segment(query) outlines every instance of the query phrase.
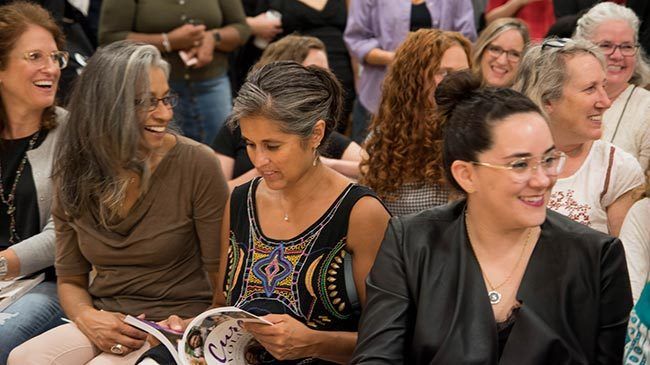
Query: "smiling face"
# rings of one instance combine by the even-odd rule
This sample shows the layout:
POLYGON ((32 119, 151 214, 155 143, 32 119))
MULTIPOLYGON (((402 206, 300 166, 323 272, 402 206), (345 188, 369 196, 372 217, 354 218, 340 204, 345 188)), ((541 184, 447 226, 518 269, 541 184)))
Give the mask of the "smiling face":
POLYGON ((612 105, 604 88, 606 75, 599 61, 593 55, 581 53, 566 59, 566 71, 567 77, 562 90, 562 96, 557 100, 548 102, 545 106, 550 119, 550 125, 557 145, 566 145, 577 144, 599 139, 602 133, 602 114, 612 105))
MULTIPOLYGON (((163 144, 164 139, 167 132, 167 128, 173 117, 173 111, 171 107, 166 105, 161 101, 158 101, 155 106, 155 109, 148 111, 145 110, 146 116, 142 126, 143 143, 147 149, 154 150, 160 148, 163 144)), ((170 90, 166 76, 163 70, 157 67, 153 67, 149 69, 150 91, 151 93, 148 97, 162 98, 168 95, 170 90)))
POLYGON ((521 55, 524 48, 524 40, 519 31, 515 29, 510 29, 505 31, 495 38, 484 50, 480 61, 481 71, 486 83, 491 86, 501 86, 503 87, 511 85, 515 76, 520 60, 508 60, 507 52, 515 52, 521 55), (505 51, 501 55, 497 56, 488 50, 491 47, 505 51))
POLYGON ((9 52, 6 67, 0 71, 0 93, 5 108, 19 108, 26 111, 40 111, 52 105, 54 102, 61 71, 57 64, 49 58, 50 53, 58 50, 55 40, 50 32, 39 26, 29 25, 26 30, 17 40, 13 49, 9 52), (38 51, 48 56, 42 65, 28 61, 24 57, 24 53, 38 51))
MULTIPOLYGON (((636 55, 627 57, 622 55, 620 49, 617 48, 612 54, 606 56, 607 68, 607 89, 610 93, 625 89, 634 72, 636 65, 636 55)), ((591 40, 596 44, 608 43, 614 45, 635 45, 634 36, 634 31, 625 20, 612 20, 603 23, 597 27, 591 40)))
MULTIPOLYGON (((291 185, 303 177, 308 170, 313 168, 314 154, 314 149, 321 140, 317 133, 307 141, 297 135, 283 132, 280 128, 279 122, 271 120, 265 117, 244 117, 239 120, 243 140, 246 144, 249 158, 270 189, 279 190, 291 185)), ((315 130, 323 131, 324 122, 318 122, 315 130)))
POLYGON ((469 68, 468 57, 463 48, 460 45, 456 44, 446 50, 443 55, 441 59, 439 68, 434 77, 436 86, 440 83, 449 72, 464 70, 469 68))
MULTIPOLYGON (((505 217, 504 228, 515 228, 530 227, 539 225, 546 219, 546 205, 549 199, 551 190, 556 181, 556 177, 549 177, 539 167, 532 172, 531 178, 524 182, 513 177, 514 171, 481 166, 472 165, 473 185, 474 192, 469 195, 472 205, 480 207, 480 211, 495 217, 505 217)), ((552 136, 544 118, 537 113, 519 113, 510 116, 496 123, 491 132, 493 144, 490 149, 479 154, 477 160, 481 162, 501 165, 510 163, 521 157, 539 157, 555 150, 552 136)))

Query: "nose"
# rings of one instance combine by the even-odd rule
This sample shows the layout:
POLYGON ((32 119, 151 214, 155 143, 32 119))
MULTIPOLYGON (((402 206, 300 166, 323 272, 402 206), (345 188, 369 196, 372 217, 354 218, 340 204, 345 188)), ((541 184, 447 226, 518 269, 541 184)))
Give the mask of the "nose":
POLYGON ((173 117, 173 108, 167 106, 161 101, 163 100, 158 100, 155 109, 151 112, 153 117, 158 120, 165 122, 170 122, 173 117))
POLYGON ((253 150, 248 153, 253 155, 254 156, 249 156, 255 167, 258 168, 262 167, 268 163, 269 159, 266 155, 260 148, 253 150))
POLYGON ((599 92, 599 97, 597 101, 596 102, 596 107, 599 108, 604 109, 608 109, 612 104, 603 86, 599 92))
POLYGON ((624 58, 620 46, 615 46, 614 50, 613 51, 608 57, 616 59, 620 59, 624 58))
POLYGON ((55 60, 51 57, 48 56, 43 58, 43 62, 41 65, 41 69, 42 69, 49 73, 56 73, 60 72, 60 68, 59 65, 56 60, 55 60))
POLYGON ((528 182, 531 187, 540 188, 545 188, 551 185, 551 178, 544 171, 540 164, 539 164, 532 168, 531 169, 531 176, 528 182))
POLYGON ((497 61, 502 64, 506 64, 508 63, 507 56, 507 52, 502 52, 500 55, 495 58, 495 61, 497 61))

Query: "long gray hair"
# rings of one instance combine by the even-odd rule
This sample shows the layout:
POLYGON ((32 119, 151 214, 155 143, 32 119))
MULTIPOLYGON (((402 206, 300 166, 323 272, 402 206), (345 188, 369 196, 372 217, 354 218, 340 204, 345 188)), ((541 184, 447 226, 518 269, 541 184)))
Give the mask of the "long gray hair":
MULTIPOLYGON (((633 43, 638 44, 638 35, 640 23, 639 19, 632 9, 610 2, 602 2, 593 7, 578 20, 574 38, 586 39, 592 41, 596 29, 604 23, 610 21, 622 20, 626 22, 633 31, 634 35, 633 43)), ((650 66, 645 52, 641 46, 635 56, 636 58, 636 66, 629 83, 642 87, 644 87, 650 83, 650 66)))
MULTIPOLYGON (((241 118, 252 116, 262 116, 278 122, 281 130, 286 133, 297 135, 304 139, 308 138, 312 135, 315 125, 320 119, 326 123, 325 133, 322 140, 325 141, 342 116, 343 96, 342 88, 336 77, 328 70, 315 66, 304 66, 292 61, 275 61, 252 71, 241 88, 234 102, 233 110, 228 122, 229 127, 237 127, 241 118)), ((324 147, 323 142, 319 147, 320 153, 324 147)))
POLYGON ((564 85, 567 78, 566 59, 579 54, 588 54, 594 56, 599 62, 604 71, 605 67, 604 58, 598 47, 586 40, 560 38, 562 39, 547 39, 543 44, 530 47, 522 59, 514 84, 512 88, 524 94, 537 104, 547 117, 544 106, 549 101, 557 100, 562 97, 564 85), (545 46, 546 42, 555 41, 565 44, 561 47, 545 46))
POLYGON ((127 41, 119 41, 102 48, 95 53, 74 86, 69 103, 70 118, 61 138, 56 155, 53 175, 58 190, 59 198, 65 211, 73 217, 89 212, 97 212, 101 223, 106 227, 108 221, 117 216, 121 204, 124 200, 129 179, 123 176, 125 171, 135 172, 141 179, 141 186, 147 187, 150 172, 141 145, 143 112, 136 107, 135 99, 150 93, 149 70, 153 67, 161 68, 168 76, 170 66, 162 59, 159 51, 152 45, 127 41))

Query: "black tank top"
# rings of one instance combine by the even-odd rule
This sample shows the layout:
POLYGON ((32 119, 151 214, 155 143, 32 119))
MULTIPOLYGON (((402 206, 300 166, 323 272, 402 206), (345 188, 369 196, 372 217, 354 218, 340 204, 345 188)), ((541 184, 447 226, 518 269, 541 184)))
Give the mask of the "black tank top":
MULTIPOLYGON (((260 229, 256 212, 255 191, 261 179, 257 178, 236 188, 231 195, 230 238, 227 273, 224 285, 227 304, 238 307, 259 315, 272 313, 290 315, 313 329, 327 331, 357 331, 360 313, 358 309, 356 293, 352 276, 350 254, 346 251, 347 235, 350 212, 357 201, 364 196, 376 196, 370 189, 354 184, 349 185, 322 216, 301 234, 289 240, 275 240, 264 236, 260 229)), ((318 359, 307 363, 326 363, 318 359)), ((300 360, 286 363, 299 363, 306 360, 300 360)))

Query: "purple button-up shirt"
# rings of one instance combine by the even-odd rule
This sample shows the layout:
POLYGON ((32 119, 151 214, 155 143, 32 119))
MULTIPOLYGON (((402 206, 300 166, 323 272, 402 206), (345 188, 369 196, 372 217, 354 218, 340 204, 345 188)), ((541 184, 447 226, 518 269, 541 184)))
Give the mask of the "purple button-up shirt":
MULTIPOLYGON (((351 0, 344 39, 350 53, 359 60, 363 68, 358 87, 358 94, 359 100, 364 107, 372 113, 376 114, 380 101, 381 87, 386 71, 386 66, 371 65, 364 62, 364 58, 371 49, 378 48, 388 51, 394 51, 407 36, 410 28, 410 19, 412 2, 407 0, 351 0)), ((432 18, 432 27, 444 30, 458 31, 474 42, 476 36, 476 30, 474 22, 474 14, 471 0, 425 0, 427 8, 432 18)))

